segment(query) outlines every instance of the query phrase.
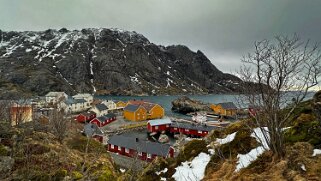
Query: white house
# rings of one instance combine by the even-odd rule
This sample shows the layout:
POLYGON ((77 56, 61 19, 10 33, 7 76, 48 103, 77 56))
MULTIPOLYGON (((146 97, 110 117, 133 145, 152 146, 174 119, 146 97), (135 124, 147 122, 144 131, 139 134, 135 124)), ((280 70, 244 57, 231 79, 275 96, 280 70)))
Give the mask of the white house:
POLYGON ((117 104, 112 100, 106 100, 108 101, 105 100, 101 103, 104 104, 109 108, 107 109, 112 110, 117 109, 117 104))
POLYGON ((64 92, 50 92, 45 95, 45 99, 47 103, 56 103, 60 101, 64 101, 64 100, 68 99, 68 95, 64 92))
POLYGON ((65 104, 65 111, 71 113, 75 113, 84 111, 88 110, 87 101, 83 99, 77 99, 69 98, 64 102, 65 104))
POLYGON ((104 104, 100 103, 102 104, 99 104, 95 105, 89 110, 94 112, 96 113, 96 117, 98 117, 108 114, 108 107, 104 104))
POLYGON ((88 93, 78 93, 80 94, 75 94, 77 95, 71 96, 75 99, 82 99, 86 100, 89 104, 89 105, 93 103, 93 95, 92 95, 88 93))

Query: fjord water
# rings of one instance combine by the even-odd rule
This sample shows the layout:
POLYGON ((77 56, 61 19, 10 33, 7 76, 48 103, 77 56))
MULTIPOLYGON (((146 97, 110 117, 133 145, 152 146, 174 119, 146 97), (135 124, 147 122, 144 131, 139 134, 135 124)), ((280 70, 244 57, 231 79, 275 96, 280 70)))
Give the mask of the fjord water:
MULTIPOLYGON (((144 100, 156 103, 160 105, 165 109, 165 113, 168 117, 169 116, 177 115, 171 111, 172 106, 171 102, 176 99, 182 96, 179 95, 171 96, 162 95, 160 96, 95 96, 95 98, 106 100, 119 100, 123 101, 134 100, 144 100)), ((239 95, 218 94, 214 94, 212 95, 188 95, 189 98, 201 101, 205 103, 211 103, 230 102, 234 102, 236 105, 239 95)))
MULTIPOLYGON (((168 96, 164 95, 161 95, 157 96, 95 96, 95 98, 105 100, 119 100, 123 101, 134 100, 144 100, 156 103, 162 106, 165 110, 165 114, 168 116, 182 116, 182 115, 175 113, 174 114, 171 110, 172 106, 171 102, 176 99, 182 96, 183 95, 174 95, 168 96)), ((211 94, 207 95, 185 95, 192 99, 201 101, 202 102, 206 103, 210 103, 233 102, 237 107, 242 108, 246 108, 248 107, 247 103, 244 102, 246 101, 240 101, 242 100, 241 95, 237 94, 211 94)), ((290 103, 292 99, 297 94, 289 92, 284 95, 284 99, 286 99, 285 103, 290 103)), ((315 93, 316 92, 309 92, 306 96, 305 100, 310 99, 312 98, 315 93)))

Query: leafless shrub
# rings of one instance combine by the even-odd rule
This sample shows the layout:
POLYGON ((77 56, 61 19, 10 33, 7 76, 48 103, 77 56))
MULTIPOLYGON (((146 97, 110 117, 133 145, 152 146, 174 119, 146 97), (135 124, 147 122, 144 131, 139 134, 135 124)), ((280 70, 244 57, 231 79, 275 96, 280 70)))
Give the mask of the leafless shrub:
POLYGON ((275 156, 280 158, 284 156, 284 139, 283 130, 289 120, 290 116, 298 105, 301 102, 306 98, 309 89, 317 85, 321 70, 321 64, 320 62, 321 56, 319 48, 319 44, 311 44, 310 41, 301 41, 297 35, 289 37, 287 36, 278 36, 272 41, 265 40, 255 43, 255 48, 254 52, 244 56, 242 60, 244 64, 239 73, 244 82, 246 83, 243 100, 253 107, 257 112, 254 117, 254 126, 261 128, 264 137, 275 156), (268 127, 268 131, 265 131, 264 127, 268 127))

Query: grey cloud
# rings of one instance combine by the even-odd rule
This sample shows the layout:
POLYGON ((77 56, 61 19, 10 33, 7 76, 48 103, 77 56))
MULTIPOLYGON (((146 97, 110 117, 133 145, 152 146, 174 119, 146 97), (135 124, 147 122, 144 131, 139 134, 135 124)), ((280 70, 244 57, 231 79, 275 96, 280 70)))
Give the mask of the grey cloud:
POLYGON ((166 45, 173 44, 185 44, 193 50, 200 50, 205 53, 217 67, 224 71, 231 72, 235 71, 240 64, 240 58, 252 49, 254 41, 264 39, 269 39, 278 34, 290 34, 297 33, 304 39, 309 38, 315 41, 321 41, 321 10, 321 1, 317 0, 245 0, 112 0, 0 0, 0 29, 9 30, 44 30, 50 28, 58 28, 65 27, 69 29, 81 29, 87 27, 112 27, 135 31, 144 35, 153 42, 166 45))

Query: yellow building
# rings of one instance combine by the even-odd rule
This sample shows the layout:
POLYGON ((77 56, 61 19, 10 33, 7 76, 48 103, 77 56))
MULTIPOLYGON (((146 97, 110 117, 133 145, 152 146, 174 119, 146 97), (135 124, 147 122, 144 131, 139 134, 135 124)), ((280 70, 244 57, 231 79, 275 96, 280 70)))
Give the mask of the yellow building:
POLYGON ((141 105, 147 110, 147 119, 158 119, 163 117, 164 115, 164 110, 160 105, 152 103, 151 103, 146 102, 141 105))
POLYGON ((114 102, 116 103, 116 106, 118 109, 126 107, 127 103, 122 101, 115 100, 114 102))
POLYGON ((147 119, 147 113, 146 109, 142 106, 138 105, 128 104, 124 109, 124 118, 131 121, 142 121, 147 119))
POLYGON ((237 108, 234 104, 233 102, 228 102, 224 103, 212 104, 211 107, 215 114, 221 115, 224 116, 235 116, 237 113, 237 108))

